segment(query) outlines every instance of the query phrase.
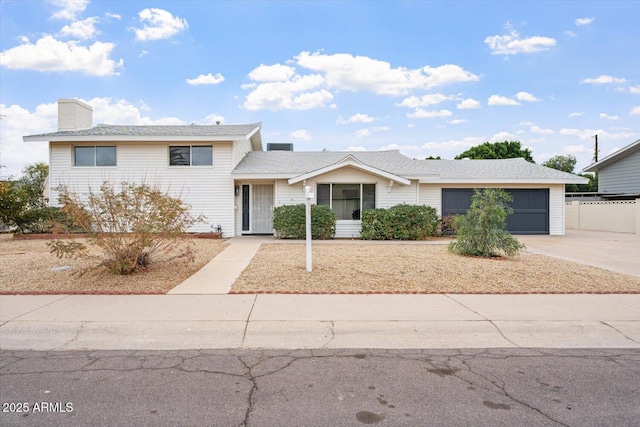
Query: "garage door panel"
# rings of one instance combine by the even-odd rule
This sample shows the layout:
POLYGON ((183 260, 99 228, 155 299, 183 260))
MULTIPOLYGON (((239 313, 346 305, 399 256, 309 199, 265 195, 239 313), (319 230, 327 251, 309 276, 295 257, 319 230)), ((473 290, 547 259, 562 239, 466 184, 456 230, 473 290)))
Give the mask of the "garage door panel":
MULTIPOLYGON (((507 218, 507 229, 513 234, 549 234, 549 189, 504 189, 513 196, 513 201, 509 204, 515 212, 507 218)), ((475 189, 461 188, 453 189, 442 189, 442 196, 443 216, 458 214, 464 214, 471 205, 471 198, 475 189)))

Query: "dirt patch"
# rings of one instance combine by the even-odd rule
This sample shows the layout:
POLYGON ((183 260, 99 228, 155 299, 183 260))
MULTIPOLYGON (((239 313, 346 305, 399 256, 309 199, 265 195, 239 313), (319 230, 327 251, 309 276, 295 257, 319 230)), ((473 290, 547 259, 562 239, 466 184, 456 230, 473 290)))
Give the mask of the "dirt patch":
POLYGON ((50 253, 45 240, 13 240, 10 234, 0 235, 0 293, 86 293, 123 294, 138 293, 142 294, 157 293, 164 293, 176 286, 201 268, 227 246, 226 240, 192 239, 197 256, 195 263, 185 264, 183 260, 177 259, 152 263, 146 271, 128 276, 116 276, 104 273, 79 276, 75 273, 91 264, 86 260, 59 259, 50 253))
POLYGON ((250 264, 232 287, 232 292, 311 293, 635 293, 640 292, 640 277, 622 274, 573 262, 525 252, 513 258, 501 259, 490 259, 463 257, 448 252, 446 245, 386 244, 335 244, 316 244, 313 249, 313 271, 309 274, 305 268, 305 244, 266 244, 262 246, 250 264))

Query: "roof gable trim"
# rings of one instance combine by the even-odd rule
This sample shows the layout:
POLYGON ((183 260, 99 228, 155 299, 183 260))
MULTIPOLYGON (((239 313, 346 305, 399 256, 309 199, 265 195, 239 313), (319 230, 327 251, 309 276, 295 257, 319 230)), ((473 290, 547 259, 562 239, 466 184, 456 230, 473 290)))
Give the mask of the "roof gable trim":
POLYGON ((352 155, 349 155, 341 160, 331 165, 297 176, 288 180, 289 186, 317 176, 345 167, 352 167, 359 170, 391 180, 404 185, 410 185, 411 181, 402 177, 362 163, 352 155))

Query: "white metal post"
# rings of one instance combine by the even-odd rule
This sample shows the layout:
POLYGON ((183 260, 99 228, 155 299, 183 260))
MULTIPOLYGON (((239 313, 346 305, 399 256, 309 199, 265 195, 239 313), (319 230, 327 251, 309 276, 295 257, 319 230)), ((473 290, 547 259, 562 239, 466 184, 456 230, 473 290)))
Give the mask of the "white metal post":
POLYGON ((306 270, 310 273, 312 270, 312 265, 311 228, 311 202, 314 197, 314 193, 311 192, 310 186, 305 186, 306 210, 305 208, 306 218, 305 222, 306 224, 306 270))

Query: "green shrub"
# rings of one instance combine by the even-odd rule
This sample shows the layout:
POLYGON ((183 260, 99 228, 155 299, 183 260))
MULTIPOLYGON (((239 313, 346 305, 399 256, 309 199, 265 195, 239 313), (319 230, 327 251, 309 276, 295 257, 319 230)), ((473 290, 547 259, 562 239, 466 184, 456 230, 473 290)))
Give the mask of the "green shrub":
POLYGON ((474 190, 471 206, 465 215, 457 216, 453 222, 457 232, 456 241, 449 244, 450 251, 460 254, 472 256, 491 257, 499 256, 503 253, 508 256, 515 256, 524 246, 506 230, 506 218, 514 211, 506 204, 513 198, 502 189, 490 189, 474 190))
POLYGON ((437 234, 438 230, 438 217, 435 209, 429 206, 400 204, 387 209, 373 209, 364 211, 362 217, 362 223, 361 238, 364 240, 419 240, 424 239, 428 236, 433 236, 437 234))
MULTIPOLYGON (((305 220, 305 204, 299 204, 297 205, 285 205, 274 208, 273 223, 276 238, 284 238, 305 239, 306 235, 305 220)), ((336 224, 335 213, 327 206, 311 205, 311 229, 312 239, 331 239, 335 236, 336 224)))
POLYGON ((51 233, 62 224, 69 223, 64 213, 57 207, 43 207, 23 211, 15 218, 15 222, 17 229, 16 231, 20 233, 51 233))

